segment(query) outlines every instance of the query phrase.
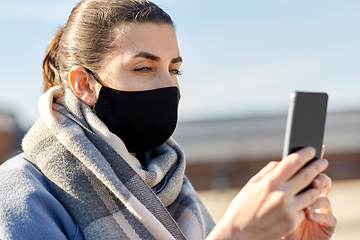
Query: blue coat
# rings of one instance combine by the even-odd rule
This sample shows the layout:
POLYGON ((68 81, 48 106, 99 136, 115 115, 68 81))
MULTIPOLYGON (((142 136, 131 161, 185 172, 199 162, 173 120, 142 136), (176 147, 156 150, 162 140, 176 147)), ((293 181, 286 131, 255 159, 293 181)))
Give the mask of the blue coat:
POLYGON ((21 154, 9 160, 0 166, 0 239, 4 240, 9 239, 35 239, 39 240, 46 239, 52 239, 61 240, 65 239, 78 240, 83 240, 84 237, 80 229, 66 210, 53 195, 46 177, 25 158, 24 154, 21 154))

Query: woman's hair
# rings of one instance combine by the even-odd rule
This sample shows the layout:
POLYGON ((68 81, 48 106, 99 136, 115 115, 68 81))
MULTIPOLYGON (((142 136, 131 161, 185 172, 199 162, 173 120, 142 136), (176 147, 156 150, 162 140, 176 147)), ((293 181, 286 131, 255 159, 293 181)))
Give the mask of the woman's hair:
POLYGON ((44 93, 50 88, 57 85, 65 87, 69 87, 68 77, 70 69, 74 66, 82 66, 97 74, 105 63, 107 56, 115 51, 121 32, 119 29, 123 23, 150 23, 174 25, 169 15, 156 5, 148 0, 83 0, 74 7, 65 27, 61 27, 51 39, 46 51, 46 55, 43 61, 42 74, 43 72, 44 93))

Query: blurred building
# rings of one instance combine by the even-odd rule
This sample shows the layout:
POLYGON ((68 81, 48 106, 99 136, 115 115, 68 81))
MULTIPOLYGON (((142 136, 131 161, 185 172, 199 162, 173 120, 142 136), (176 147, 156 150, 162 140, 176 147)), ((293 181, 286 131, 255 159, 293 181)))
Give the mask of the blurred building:
POLYGON ((10 113, 0 112, 0 164, 1 164, 9 158, 15 155, 18 151, 20 147, 21 132, 16 121, 14 116, 10 113))
MULTIPOLYGON (((241 187, 255 174, 271 160, 281 160, 286 124, 286 115, 281 116, 263 116, 233 119, 179 123, 173 138, 180 144, 187 156, 187 168, 186 173, 196 189, 204 189, 234 187, 241 187)), ((328 113, 324 139, 326 150, 325 157, 330 161, 330 166, 326 172, 333 180, 359 178, 360 174, 360 110, 354 111, 328 113)))

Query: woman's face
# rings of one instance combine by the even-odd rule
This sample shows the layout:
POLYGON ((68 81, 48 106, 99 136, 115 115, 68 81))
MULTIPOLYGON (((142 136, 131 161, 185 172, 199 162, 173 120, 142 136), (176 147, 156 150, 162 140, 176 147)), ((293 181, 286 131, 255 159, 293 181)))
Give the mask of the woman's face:
POLYGON ((103 84, 108 87, 124 91, 140 91, 175 86, 179 87, 177 77, 182 60, 179 51, 175 31, 172 26, 164 24, 144 23, 138 24, 129 24, 121 29, 123 36, 118 41, 118 49, 112 55, 107 58, 107 63, 98 74, 103 84))

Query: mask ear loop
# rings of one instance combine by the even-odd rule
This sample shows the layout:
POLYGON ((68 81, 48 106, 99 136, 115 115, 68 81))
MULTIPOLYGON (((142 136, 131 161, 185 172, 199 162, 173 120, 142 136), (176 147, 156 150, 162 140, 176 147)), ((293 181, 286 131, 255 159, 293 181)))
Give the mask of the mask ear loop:
POLYGON ((97 78, 95 73, 90 70, 86 68, 84 68, 88 73, 90 75, 102 86, 104 86, 98 78, 97 78))
MULTIPOLYGON (((84 68, 87 72, 87 73, 93 77, 102 87, 104 86, 98 79, 96 76, 96 74, 90 70, 86 68, 84 68)), ((95 104, 95 105, 90 108, 93 110, 93 112, 96 104, 96 103, 95 104)))

